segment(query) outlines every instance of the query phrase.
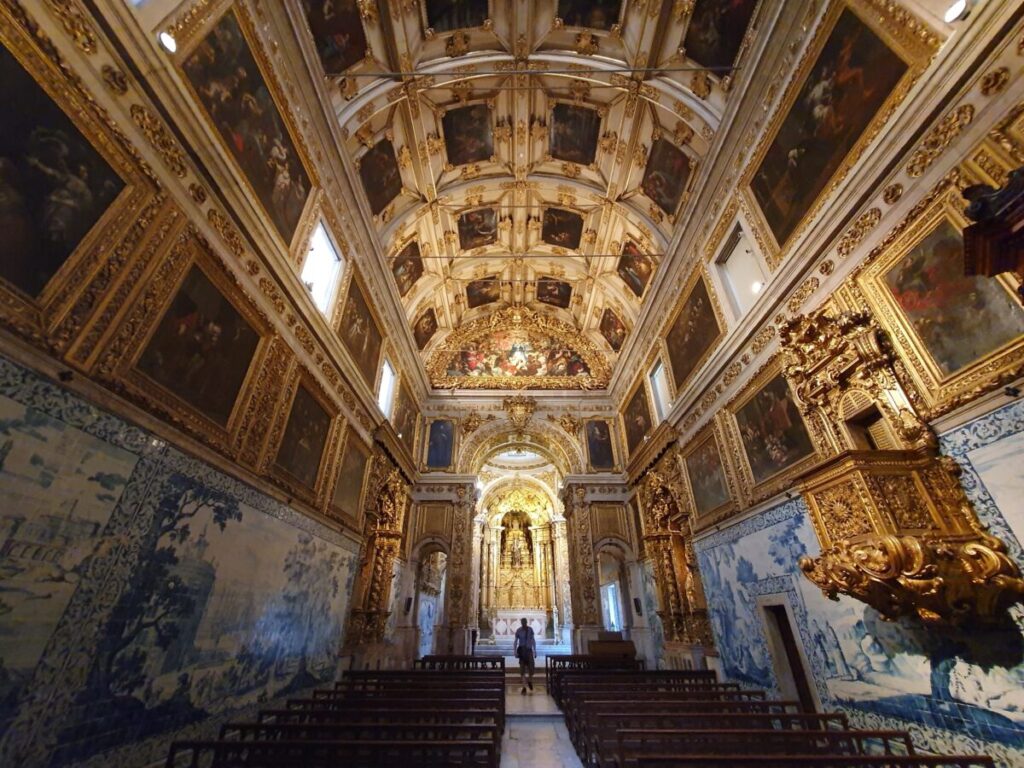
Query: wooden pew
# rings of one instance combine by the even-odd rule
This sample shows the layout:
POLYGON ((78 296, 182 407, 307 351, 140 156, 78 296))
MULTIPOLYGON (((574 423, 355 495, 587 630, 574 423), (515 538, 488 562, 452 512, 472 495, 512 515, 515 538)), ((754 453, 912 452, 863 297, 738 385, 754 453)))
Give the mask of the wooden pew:
POLYGON ((397 712, 392 708, 361 706, 363 707, 320 709, 260 709, 256 723, 303 723, 366 722, 422 721, 428 723, 435 722, 439 724, 464 722, 468 724, 492 724, 500 728, 500 717, 498 711, 491 707, 481 708, 470 708, 460 705, 456 707, 447 702, 442 706, 436 705, 423 709, 407 708, 397 712))
POLYGON ((488 657, 460 655, 427 655, 414 662, 412 667, 416 670, 431 671, 468 671, 505 670, 505 656, 494 656, 488 657))
POLYGON ((954 756, 911 755, 906 756, 870 755, 846 756, 801 755, 767 755, 757 756, 738 754, 694 755, 663 754, 659 755, 628 755, 626 759, 635 760, 636 768, 993 768, 994 763, 991 757, 978 755, 954 756))

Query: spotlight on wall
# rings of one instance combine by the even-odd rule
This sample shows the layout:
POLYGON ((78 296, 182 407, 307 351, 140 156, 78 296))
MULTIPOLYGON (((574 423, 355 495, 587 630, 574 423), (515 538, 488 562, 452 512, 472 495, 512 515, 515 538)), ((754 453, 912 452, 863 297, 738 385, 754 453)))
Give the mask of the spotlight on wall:
POLYGON ((760 281, 755 281, 751 286, 751 290, 754 295, 758 294, 763 290, 764 284, 760 281))
POLYGON ((167 31, 163 31, 158 34, 158 39, 161 45, 170 53, 176 53, 177 45, 175 38, 167 31))
POLYGON ((962 20, 969 14, 971 4, 966 0, 955 0, 947 9, 944 15, 944 21, 949 24, 962 20))

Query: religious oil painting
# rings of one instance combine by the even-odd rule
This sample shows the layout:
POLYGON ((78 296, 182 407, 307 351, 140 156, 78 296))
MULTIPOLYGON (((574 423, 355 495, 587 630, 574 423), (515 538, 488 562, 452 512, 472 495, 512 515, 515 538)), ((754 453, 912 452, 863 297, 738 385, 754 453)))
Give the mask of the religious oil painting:
POLYGON ((359 173, 373 214, 378 215, 387 207, 390 202, 400 194, 402 187, 402 180, 393 145, 386 137, 376 144, 359 159, 359 173))
POLYGON ((429 430, 427 449, 427 459, 426 463, 428 469, 447 469, 452 465, 454 442, 455 426, 454 421, 447 419, 439 419, 431 422, 429 430))
POLYGON ((452 357, 447 374, 454 377, 562 377, 589 376, 591 372, 587 363, 579 352, 556 338, 538 334, 528 334, 518 331, 499 331, 480 339, 468 342, 452 357))
POLYGON ((687 473, 695 507, 698 514, 706 514, 715 510, 728 502, 730 498, 728 487, 716 439, 711 432, 685 459, 687 473))
POLYGON ((382 335, 371 312, 360 284, 354 276, 350 283, 349 291, 338 332, 342 340, 369 386, 374 389, 383 340, 382 335))
POLYGON ((366 468, 369 461, 369 455, 355 431, 350 428, 345 443, 343 455, 331 502, 332 507, 353 519, 358 523, 362 517, 360 505, 366 468))
POLYGON ((320 466, 332 418, 305 385, 300 384, 294 397, 284 434, 277 452, 275 464, 287 472, 309 490, 315 489, 320 466))
POLYGON ((6 48, 0 46, 0 94, 8 106, 0 125, 0 276, 25 294, 36 297, 71 255, 125 186, 124 182, 41 87, 35 82, 6 48))
POLYGON ((746 452, 755 484, 759 484, 812 454, 814 450, 804 423, 798 412, 785 379, 777 374, 735 413, 743 446, 746 452))
POLYGON ((460 247, 465 250, 469 250, 495 243, 497 239, 497 218, 496 211, 491 207, 464 212, 458 219, 458 231, 460 247))
POLYGON ((393 275, 401 297, 405 297, 424 273, 424 266, 417 241, 413 240, 400 251, 393 261, 391 266, 393 275))
POLYGON ((401 441, 412 454, 414 450, 418 412, 415 401, 406 386, 402 384, 399 388, 391 418, 392 425, 397 435, 401 441))
POLYGON ((472 28, 482 26, 488 17, 488 0, 423 0, 425 7, 427 27, 437 33, 449 32, 459 29, 472 28))
POLYGON ((557 9, 557 15, 568 27, 586 27, 603 30, 610 30, 612 26, 618 23, 622 0, 558 0, 557 9))
POLYGON ((226 427, 261 337, 224 296, 198 266, 192 266, 135 365, 138 370, 219 425, 226 427))
POLYGON ((963 240, 959 230, 944 216, 931 231, 884 275, 885 285, 916 335, 940 371, 943 378, 954 374, 1020 337, 1024 332, 1024 310, 1002 282, 987 277, 965 276, 963 240))
POLYGON ((501 282, 494 276, 468 282, 466 287, 467 299, 467 304, 470 309, 498 301, 501 297, 501 282))
POLYGON ((617 272, 620 277, 637 297, 642 297, 654 271, 654 262, 652 257, 644 252, 633 241, 627 241, 623 248, 617 267, 617 272))
POLYGON ((697 0, 693 7, 683 44, 686 56, 704 67, 721 69, 716 74, 721 77, 731 74, 727 70, 733 66, 757 4, 759 0, 697 0))
POLYGON ((572 287, 570 283, 550 277, 543 277, 537 280, 536 296, 538 301, 544 303, 561 308, 566 309, 570 306, 572 291, 572 287))
POLYGON ((601 419, 587 420, 585 427, 589 459, 591 467, 596 470, 611 470, 615 466, 611 427, 608 421, 601 419))
POLYGON ((206 112, 285 242, 291 242, 311 188, 311 181, 267 83, 257 64, 234 11, 228 11, 184 62, 183 70, 206 112))
POLYGON ((434 307, 428 307, 416 320, 413 326, 413 334, 418 349, 423 350, 431 340, 438 329, 436 313, 434 307))
POLYGON ((680 311, 668 332, 665 341, 677 392, 702 363, 710 349, 719 339, 721 331, 704 278, 700 276, 695 282, 680 311))
POLYGON ((908 69, 908 65, 877 35, 849 9, 844 8, 763 158, 751 182, 751 189, 769 227, 779 244, 785 243, 873 120, 908 69))
POLYGON ((645 388, 641 382, 629 400, 622 415, 627 447, 631 456, 642 442, 653 426, 649 404, 645 388))
POLYGON ((582 165, 590 165, 595 161, 599 136, 601 119, 598 111, 585 107, 562 103, 556 103, 553 108, 551 120, 550 153, 553 158, 582 165))
POLYGON ((659 138, 654 143, 645 170, 641 186, 642 191, 668 215, 674 214, 679 204, 689 179, 691 168, 689 159, 683 151, 667 140, 659 138))
POLYGON ((600 332, 615 352, 620 351, 627 335, 627 330, 625 325, 612 309, 605 308, 602 315, 599 327, 600 332))
POLYGON ((575 212, 557 208, 547 208, 544 212, 542 224, 542 240, 548 244, 569 249, 577 249, 580 245, 583 229, 583 217, 575 212))
POLYGON ((342 74, 346 70, 366 57, 368 53, 368 45, 361 18, 359 0, 303 0, 306 16, 318 55, 326 75, 330 76, 342 74))
POLYGON ((475 104, 451 109, 445 112, 442 121, 448 162, 455 166, 488 161, 494 153, 491 109, 485 104, 475 104))

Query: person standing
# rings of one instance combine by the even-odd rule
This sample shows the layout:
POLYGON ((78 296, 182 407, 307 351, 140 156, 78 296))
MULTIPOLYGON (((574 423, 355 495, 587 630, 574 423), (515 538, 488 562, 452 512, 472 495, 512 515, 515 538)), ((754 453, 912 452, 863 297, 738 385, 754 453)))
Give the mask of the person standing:
POLYGON ((535 666, 536 647, 534 631, 529 625, 526 618, 521 618, 521 627, 517 629, 515 636, 514 653, 519 661, 521 679, 523 686, 520 694, 526 695, 528 686, 531 692, 533 689, 533 678, 535 666))

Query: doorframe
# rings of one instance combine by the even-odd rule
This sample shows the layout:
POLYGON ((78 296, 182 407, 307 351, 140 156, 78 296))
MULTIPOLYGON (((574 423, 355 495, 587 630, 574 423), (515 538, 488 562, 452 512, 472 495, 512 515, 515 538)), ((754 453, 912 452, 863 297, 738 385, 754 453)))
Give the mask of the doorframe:
POLYGON ((776 681, 783 699, 799 701, 800 697, 795 685, 790 679, 782 674, 781 663, 785 664, 794 678, 798 671, 790 669, 788 657, 781 633, 774 621, 770 619, 768 608, 781 606, 787 616, 802 669, 805 682, 813 702, 815 712, 824 712, 816 681, 813 676, 813 668, 809 662, 800 633, 800 626, 795 616, 789 596, 784 592, 757 596, 756 601, 758 617, 762 624, 776 681))

